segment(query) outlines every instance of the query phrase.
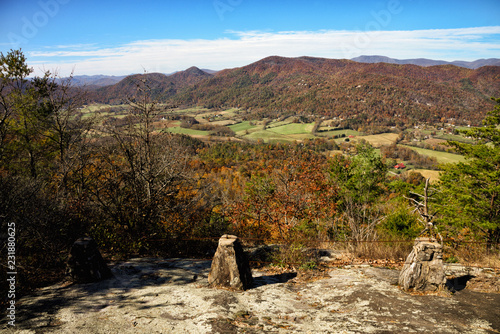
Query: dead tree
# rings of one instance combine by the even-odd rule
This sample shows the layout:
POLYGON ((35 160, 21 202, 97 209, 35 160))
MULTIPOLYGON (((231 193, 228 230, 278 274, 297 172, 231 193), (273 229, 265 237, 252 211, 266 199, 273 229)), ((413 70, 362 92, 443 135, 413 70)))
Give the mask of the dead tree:
POLYGON ((412 251, 408 256, 400 273, 399 280, 399 284, 404 290, 423 291, 438 291, 444 287, 446 280, 443 264, 443 257, 442 253, 443 245, 443 240, 440 234, 436 231, 433 220, 437 213, 430 213, 428 204, 434 194, 429 187, 429 179, 426 179, 423 195, 411 192, 408 198, 415 208, 414 212, 418 212, 421 218, 418 220, 423 223, 425 227, 416 239, 412 251), (419 238, 428 232, 429 238, 419 238), (437 243, 437 237, 440 238, 441 244, 437 243))
POLYGON ((417 219, 423 224, 425 228, 420 232, 419 236, 422 236, 428 233, 429 237, 436 239, 438 236, 442 245, 443 241, 441 234, 437 231, 435 227, 434 218, 437 212, 431 214, 429 208, 429 201, 433 199, 432 196, 436 194, 436 189, 429 189, 429 178, 427 178, 424 189, 424 194, 422 195, 414 192, 410 192, 411 197, 406 197, 415 208, 413 213, 418 212, 421 218, 417 219))

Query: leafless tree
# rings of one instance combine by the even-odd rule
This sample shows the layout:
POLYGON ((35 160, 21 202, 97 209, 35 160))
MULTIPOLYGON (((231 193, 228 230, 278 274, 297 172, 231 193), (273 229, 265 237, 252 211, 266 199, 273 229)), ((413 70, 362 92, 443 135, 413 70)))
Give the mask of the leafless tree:
POLYGON ((411 197, 406 197, 415 208, 413 212, 417 212, 420 216, 419 221, 423 224, 425 228, 421 231, 420 236, 424 235, 427 232, 431 238, 436 238, 436 236, 440 238, 441 243, 444 243, 441 235, 435 228, 434 218, 435 218, 437 212, 431 213, 429 206, 429 201, 433 200, 432 196, 435 195, 436 191, 435 189, 429 187, 430 179, 427 177, 424 189, 424 195, 412 192, 410 192, 411 197))

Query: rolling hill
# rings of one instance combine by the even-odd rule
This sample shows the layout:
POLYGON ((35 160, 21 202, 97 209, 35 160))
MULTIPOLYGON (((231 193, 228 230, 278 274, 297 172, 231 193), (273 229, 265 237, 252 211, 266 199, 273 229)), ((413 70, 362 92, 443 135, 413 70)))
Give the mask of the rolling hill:
POLYGON ((154 97, 161 100, 165 100, 174 95, 180 90, 187 87, 192 86, 199 82, 211 77, 212 75, 195 67, 192 67, 184 71, 177 72, 171 75, 167 75, 159 73, 155 73, 137 74, 128 76, 119 82, 115 84, 100 88, 94 91, 89 94, 91 100, 96 102, 114 104, 121 104, 136 93, 136 84, 138 80, 146 80, 151 89, 156 93, 154 97))
MULTIPOLYGON (((180 105, 213 108, 226 108, 237 107, 261 116, 300 115, 316 117, 327 116, 345 120, 346 125, 354 128, 369 125, 395 126, 402 123, 458 121, 467 124, 479 124, 493 104, 489 97, 500 96, 500 66, 484 66, 474 70, 451 65, 425 67, 421 66, 380 63, 362 63, 354 61, 307 57, 291 58, 271 56, 243 67, 223 70, 211 75, 194 67, 170 76, 155 73, 145 75, 155 89, 158 98, 180 105)), ((133 93, 135 80, 144 75, 135 75, 126 78, 117 84, 99 89, 95 96, 96 100, 106 103, 115 102, 133 93)))
POLYGON ((437 122, 443 119, 456 119, 477 123, 483 118, 486 111, 491 109, 490 96, 500 96, 500 66, 488 66, 473 70, 450 65, 427 67, 381 63, 367 64, 352 61, 305 57, 289 58, 273 56, 240 68, 221 71, 209 79, 199 82, 173 97, 179 103, 191 103, 211 108, 224 107, 236 107, 260 111, 265 114, 274 113, 339 117, 359 124, 374 123, 396 124, 398 120, 406 122, 419 121, 437 122))

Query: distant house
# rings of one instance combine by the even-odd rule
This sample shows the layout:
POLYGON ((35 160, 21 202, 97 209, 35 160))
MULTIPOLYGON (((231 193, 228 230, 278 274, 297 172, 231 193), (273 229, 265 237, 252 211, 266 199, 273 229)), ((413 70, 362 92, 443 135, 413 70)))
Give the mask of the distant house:
POLYGON ((393 167, 396 169, 404 169, 407 167, 403 164, 405 163, 399 163, 393 167))
POLYGON ((350 138, 356 138, 354 137, 356 136, 352 135, 347 136, 350 138))

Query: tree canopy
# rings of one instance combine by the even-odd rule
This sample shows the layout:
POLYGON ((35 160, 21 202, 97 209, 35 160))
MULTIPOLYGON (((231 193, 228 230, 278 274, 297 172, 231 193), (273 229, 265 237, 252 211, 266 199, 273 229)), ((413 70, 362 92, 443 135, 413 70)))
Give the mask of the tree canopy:
POLYGON ((445 218, 449 220, 446 225, 456 229, 461 229, 466 233, 470 232, 485 235, 491 241, 499 242, 500 236, 500 99, 492 99, 497 103, 495 109, 489 112, 483 122, 485 126, 461 131, 463 135, 474 139, 476 143, 470 144, 453 141, 448 143, 467 158, 465 162, 454 164, 445 165, 441 176, 440 185, 443 199, 441 209, 445 218))

